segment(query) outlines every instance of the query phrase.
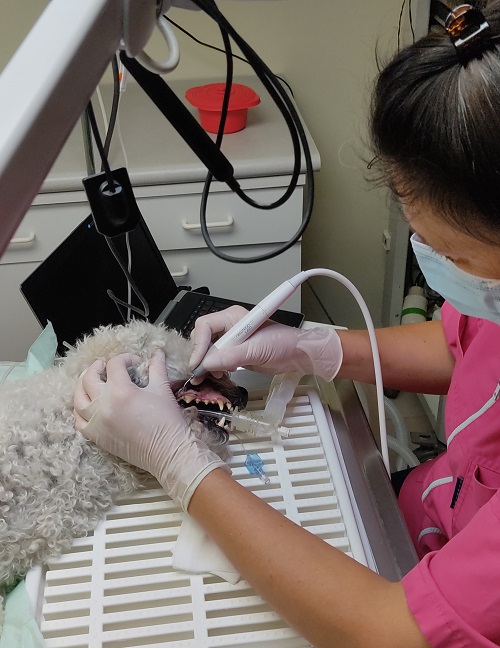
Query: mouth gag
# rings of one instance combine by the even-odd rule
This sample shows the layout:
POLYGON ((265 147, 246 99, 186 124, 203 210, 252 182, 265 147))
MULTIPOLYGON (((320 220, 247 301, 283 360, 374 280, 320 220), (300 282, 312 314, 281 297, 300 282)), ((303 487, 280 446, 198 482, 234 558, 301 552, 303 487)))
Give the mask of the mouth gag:
POLYGON ((253 436, 278 436, 282 438, 289 438, 290 429, 281 425, 284 417, 287 405, 293 396, 300 379, 300 374, 292 373, 276 375, 271 384, 264 411, 255 412, 234 408, 230 413, 224 413, 221 421, 221 412, 212 411, 207 409, 198 409, 198 413, 218 420, 221 427, 228 423, 230 431, 237 430, 253 436))
MULTIPOLYGON (((290 433, 290 429, 280 424, 283 420, 287 406, 294 394, 301 377, 299 373, 289 373, 275 376, 271 384, 264 411, 254 412, 234 408, 230 413, 224 413, 222 420, 220 412, 198 409, 198 413, 217 419, 218 426, 225 427, 227 422, 230 431, 234 433, 235 430, 254 436, 264 436, 288 438, 290 433)), ((244 464, 250 474, 258 476, 266 484, 270 483, 270 478, 265 474, 263 459, 256 453, 248 453, 244 464)))
MULTIPOLYGON (((229 427, 229 431, 235 433, 235 430, 247 433, 253 436, 264 436, 278 433, 282 437, 288 438, 289 434, 289 429, 282 426, 272 427, 270 423, 264 420, 263 414, 242 410, 240 411, 236 407, 231 414, 224 414, 222 419, 219 413, 209 410, 198 409, 198 413, 218 420, 217 425, 225 428, 229 427), (229 426, 225 425, 229 422, 229 426)), ((245 466, 250 474, 258 476, 266 485, 271 481, 264 471, 264 463, 261 457, 256 453, 247 453, 245 462, 245 466)), ((244 444, 242 443, 243 448, 245 448, 244 444)))
POLYGON ((266 421, 263 414, 234 408, 231 413, 224 413, 222 417, 220 412, 198 409, 198 413, 212 418, 218 421, 219 427, 225 427, 228 423, 230 431, 237 430, 255 436, 268 436, 276 433, 281 437, 287 438, 289 435, 289 429, 282 426, 274 426, 268 421, 266 421))

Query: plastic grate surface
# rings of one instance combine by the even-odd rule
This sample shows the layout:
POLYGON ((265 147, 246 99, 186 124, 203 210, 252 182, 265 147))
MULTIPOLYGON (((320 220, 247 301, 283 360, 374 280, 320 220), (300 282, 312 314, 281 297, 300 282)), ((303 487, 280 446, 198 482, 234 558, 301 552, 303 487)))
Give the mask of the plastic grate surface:
MULTIPOLYGON (((76 540, 71 550, 42 569, 34 570, 28 575, 27 584, 32 597, 38 601, 38 618, 47 648, 186 648, 237 647, 302 648, 310 645, 286 624, 244 580, 233 586, 214 575, 192 575, 172 569, 172 551, 184 514, 152 480, 148 488, 117 502, 91 536, 76 540)), ((236 437, 231 440, 233 456, 231 464, 234 478, 280 512, 332 545, 366 564, 365 555, 323 407, 314 389, 300 386, 288 407, 283 424, 291 429, 290 437, 274 445, 267 437, 251 438, 241 435, 246 450, 236 437), (249 474, 244 465, 246 452, 258 452, 264 461, 265 470, 271 481, 267 485, 249 474)), ((249 409, 258 410, 264 407, 263 392, 250 393, 249 409)))

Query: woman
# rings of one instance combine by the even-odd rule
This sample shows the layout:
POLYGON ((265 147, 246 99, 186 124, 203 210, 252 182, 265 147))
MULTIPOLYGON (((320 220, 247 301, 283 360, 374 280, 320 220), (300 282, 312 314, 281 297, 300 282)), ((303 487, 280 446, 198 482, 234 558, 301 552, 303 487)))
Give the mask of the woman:
MULTIPOLYGON (((132 385, 125 369, 132 359, 119 355, 107 364, 108 383, 102 383, 96 365, 82 379, 74 399, 78 427, 107 450, 152 472, 166 489, 221 547, 238 571, 314 646, 475 647, 500 645, 500 405, 497 401, 500 372, 500 51, 500 0, 459 7, 448 16, 447 30, 439 29, 396 55, 378 78, 373 99, 371 126, 375 151, 385 180, 398 197, 413 232, 412 246, 429 285, 444 296, 443 320, 377 331, 385 386, 411 391, 448 394, 446 415, 447 453, 414 469, 403 484, 399 502, 421 560, 400 583, 391 583, 293 524, 232 480, 225 466, 189 434, 173 400, 160 358, 152 362, 149 387, 141 390, 132 385)), ((374 381, 368 336, 365 331, 301 332, 270 323, 240 346, 213 353, 203 361, 206 369, 213 372, 246 366, 262 372, 279 373, 292 366, 330 380, 337 374, 361 381, 374 381)), ((197 320, 193 367, 202 360, 210 342, 241 318, 241 310, 230 310, 197 320)))

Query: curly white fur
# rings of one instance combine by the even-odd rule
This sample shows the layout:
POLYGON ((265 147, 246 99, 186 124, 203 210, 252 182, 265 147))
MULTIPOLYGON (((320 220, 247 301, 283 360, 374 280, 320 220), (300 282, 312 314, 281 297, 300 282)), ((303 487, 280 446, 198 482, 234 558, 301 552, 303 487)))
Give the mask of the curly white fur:
MULTIPOLYGON (((192 349, 191 343, 175 332, 142 321, 135 321, 127 325, 101 328, 80 342, 58 365, 38 375, 26 379, 4 383, 0 390, 0 586, 4 592, 26 574, 33 565, 46 562, 69 548, 76 537, 84 536, 92 530, 118 494, 127 494, 141 485, 141 473, 124 462, 101 451, 75 430, 73 415, 73 396, 76 382, 82 371, 98 358, 106 359, 118 353, 131 352, 142 359, 136 370, 139 382, 147 375, 148 361, 155 350, 164 349, 169 381, 185 381, 189 375, 188 364, 192 349)), ((207 432, 199 422, 192 420, 192 430, 205 441, 207 432)), ((213 450, 227 459, 226 445, 219 440, 213 450)), ((195 408, 187 408, 185 415, 191 419, 195 408)))

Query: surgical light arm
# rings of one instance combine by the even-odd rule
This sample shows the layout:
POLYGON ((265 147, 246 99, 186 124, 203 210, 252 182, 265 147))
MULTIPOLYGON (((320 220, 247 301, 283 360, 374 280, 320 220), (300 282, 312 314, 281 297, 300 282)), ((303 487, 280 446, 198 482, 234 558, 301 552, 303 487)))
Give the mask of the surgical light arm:
POLYGON ((4 251, 56 159, 66 140, 85 107, 111 59, 120 48, 125 50, 130 57, 140 53, 148 41, 155 26, 158 15, 173 4, 190 8, 186 0, 168 0, 163 4, 161 0, 51 0, 42 15, 0 76, 0 104, 3 108, 0 123, 0 256, 4 251))

